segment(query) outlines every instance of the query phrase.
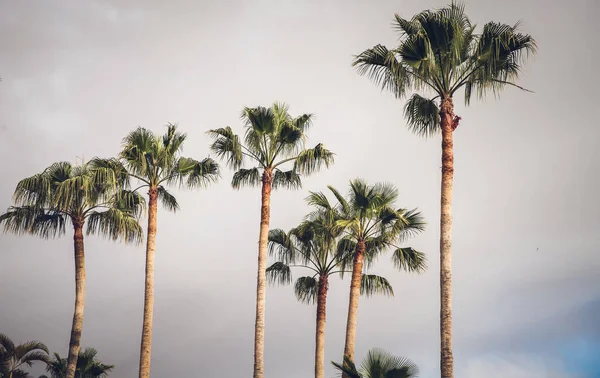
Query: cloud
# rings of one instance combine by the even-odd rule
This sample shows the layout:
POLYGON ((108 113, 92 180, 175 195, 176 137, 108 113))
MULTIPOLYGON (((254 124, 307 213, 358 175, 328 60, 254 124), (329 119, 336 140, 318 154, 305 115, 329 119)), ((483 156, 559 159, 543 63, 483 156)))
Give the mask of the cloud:
POLYGON ((490 356, 485 356, 469 359, 466 367, 463 371, 457 372, 456 376, 467 378, 569 378, 585 378, 583 377, 566 371, 562 363, 546 359, 542 357, 534 355, 509 355, 497 356, 494 355, 490 356))

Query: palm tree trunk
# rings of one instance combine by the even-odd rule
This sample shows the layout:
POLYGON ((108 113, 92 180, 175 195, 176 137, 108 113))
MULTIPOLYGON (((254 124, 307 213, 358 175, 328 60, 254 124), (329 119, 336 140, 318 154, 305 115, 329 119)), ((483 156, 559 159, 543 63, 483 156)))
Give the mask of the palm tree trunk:
POLYGON ((262 176, 261 211, 261 218, 259 240, 258 262, 257 283, 256 308, 255 330, 254 351, 254 367, 253 378, 264 378, 264 323, 266 284, 266 273, 267 251, 270 216, 270 200, 272 185, 273 175, 271 170, 265 169, 262 176))
POLYGON ((440 109, 442 136, 442 165, 441 198, 440 239, 440 322, 441 350, 440 365, 442 378, 453 378, 452 326, 452 269, 451 265, 452 243, 451 237, 452 227, 452 194, 454 163, 453 148, 453 126, 454 116, 453 101, 451 97, 442 98, 440 109))
POLYGON ((154 299, 154 270, 155 248, 157 225, 157 209, 158 189, 154 187, 150 187, 149 192, 147 241, 146 254, 145 281, 144 311, 143 316, 143 326, 141 344, 139 368, 139 378, 150 378, 152 337, 153 307, 154 299))
POLYGON ((326 321, 326 306, 328 286, 328 275, 322 275, 319 277, 318 288, 317 306, 316 327, 316 337, 315 360, 315 378, 324 378, 324 367, 325 363, 324 358, 325 331, 326 321))
MULTIPOLYGON (((349 301, 349 305, 347 321, 346 335, 344 353, 344 357, 348 357, 352 361, 354 361, 354 354, 356 334, 358 304, 360 292, 364 254, 366 246, 364 241, 359 241, 356 247, 356 251, 354 257, 350 290, 349 301)), ((343 377, 347 377, 345 374, 343 377)))
POLYGON ((80 342, 82 331, 84 311, 86 275, 85 268, 84 241, 83 231, 84 221, 80 219, 73 219, 74 233, 74 249, 75 271, 75 284, 76 288, 75 299, 75 306, 71 331, 67 364, 66 378, 74 378, 76 370, 77 361, 80 348, 80 342))

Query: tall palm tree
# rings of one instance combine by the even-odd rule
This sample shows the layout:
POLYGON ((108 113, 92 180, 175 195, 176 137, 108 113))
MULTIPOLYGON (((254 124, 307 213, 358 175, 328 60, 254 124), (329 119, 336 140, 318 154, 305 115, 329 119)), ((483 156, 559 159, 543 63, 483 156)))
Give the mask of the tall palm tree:
POLYGON ((220 158, 224 158, 229 166, 236 170, 232 180, 232 185, 236 190, 243 186, 255 186, 262 185, 261 200, 261 213, 258 256, 257 286, 253 378, 264 378, 264 315, 266 286, 267 250, 270 215, 270 199, 272 190, 281 187, 290 188, 299 188, 301 184, 300 174, 310 174, 320 169, 322 165, 328 166, 334 162, 333 153, 329 151, 320 143, 311 149, 305 149, 304 145, 306 133, 312 122, 312 114, 304 114, 294 118, 288 112, 288 105, 276 103, 269 107, 244 108, 241 119, 245 122, 245 132, 244 141, 229 127, 211 130, 207 133, 215 139, 211 148, 220 158), (255 166, 251 168, 242 168, 248 159, 255 166), (287 164, 289 171, 282 170, 287 164))
MULTIPOLYGON (((78 357, 75 378, 99 378, 108 377, 109 373, 114 369, 114 365, 104 364, 96 359, 97 354, 97 350, 93 348, 87 348, 80 352, 78 357)), ((61 358, 58 353, 54 353, 54 357, 52 360, 48 361, 46 371, 50 373, 51 378, 65 378, 66 372, 67 361, 65 358, 61 358)))
POLYGON ((208 157, 200 161, 189 158, 179 156, 187 135, 178 131, 175 124, 168 124, 166 133, 162 136, 156 135, 150 130, 139 127, 126 136, 123 140, 123 147, 119 156, 131 176, 139 181, 140 185, 136 190, 148 187, 148 219, 146 253, 144 306, 143 324, 140 353, 139 378, 146 378, 150 377, 151 359, 152 329, 154 294, 154 267, 157 226, 157 209, 159 200, 167 210, 175 211, 179 209, 179 205, 175 197, 167 191, 166 186, 176 184, 190 188, 196 188, 205 186, 217 180, 219 176, 219 168, 217 163, 208 157))
POLYGON ((128 182, 124 169, 117 161, 95 159, 79 166, 74 166, 67 162, 54 163, 42 172, 19 182, 14 193, 14 203, 5 214, 0 215, 0 223, 4 223, 4 231, 17 234, 28 233, 45 239, 58 237, 65 233, 66 225, 70 221, 74 231, 75 289, 75 305, 69 346, 67 378, 73 378, 76 364, 83 324, 86 280, 83 228, 87 220, 87 235, 96 233, 116 240, 120 238, 126 242, 141 242, 143 232, 138 222, 138 217, 144 200, 136 194, 124 189, 128 182))
POLYGON ((29 375, 20 368, 24 365, 31 367, 34 362, 42 362, 46 363, 48 360, 48 348, 42 343, 38 341, 30 341, 16 346, 13 341, 6 335, 0 333, 0 377, 7 378, 24 378, 29 375))
POLYGON ((424 230, 425 224, 420 212, 414 210, 398 209, 393 207, 398 195, 397 189, 391 184, 380 183, 371 185, 360 179, 351 180, 348 197, 344 198, 339 191, 332 187, 328 187, 336 199, 338 204, 332 205, 325 194, 321 192, 310 194, 309 203, 319 208, 321 212, 335 213, 337 227, 344 230, 345 235, 338 244, 338 249, 350 254, 351 258, 345 259, 345 268, 350 268, 352 273, 349 297, 349 304, 344 352, 344 356, 353 362, 355 345, 358 304, 361 287, 363 267, 365 263, 369 266, 379 254, 389 249, 394 249, 392 260, 397 268, 410 272, 420 273, 426 269, 426 258, 424 254, 409 247, 399 247, 397 242, 402 242, 409 236, 424 230))
POLYGON ((518 23, 513 26, 494 22, 485 23, 480 34, 476 33, 461 4, 454 2, 436 11, 426 10, 413 16, 409 21, 395 14, 395 26, 400 35, 399 46, 391 50, 380 44, 361 53, 354 59, 353 64, 358 70, 359 74, 368 76, 383 89, 389 90, 398 98, 404 98, 412 88, 426 95, 413 94, 406 103, 404 110, 409 129, 419 135, 428 137, 441 132, 442 144, 441 212, 440 223, 440 290, 441 304, 440 319, 441 341, 441 376, 445 378, 453 377, 451 289, 452 188, 454 167, 453 134, 462 118, 454 114, 453 97, 462 89, 467 106, 474 92, 481 98, 491 92, 495 95, 508 86, 526 90, 515 83, 522 68, 525 58, 536 51, 536 42, 531 36, 520 32, 518 23))
MULTIPOLYGON (((286 233, 280 229, 270 230, 269 235, 269 251, 271 255, 276 254, 279 261, 272 264, 267 270, 267 278, 272 282, 283 284, 288 284, 292 282, 291 267, 297 267, 311 270, 311 275, 298 278, 294 288, 297 299, 302 302, 312 304, 317 302, 316 317, 315 366, 315 378, 324 378, 324 353, 326 314, 326 303, 330 276, 343 273, 343 260, 352 255, 344 252, 337 253, 337 241, 343 230, 335 226, 335 219, 319 213, 315 216, 309 216, 308 220, 286 233)), ((362 274, 361 294, 369 296, 375 294, 393 295, 393 288, 386 279, 381 276, 362 274)))
POLYGON ((345 375, 351 378, 417 378, 419 371, 418 366, 408 358, 394 356, 384 350, 375 348, 369 351, 361 365, 360 370, 358 370, 352 361, 346 358, 344 363, 340 364, 333 362, 334 367, 345 375))

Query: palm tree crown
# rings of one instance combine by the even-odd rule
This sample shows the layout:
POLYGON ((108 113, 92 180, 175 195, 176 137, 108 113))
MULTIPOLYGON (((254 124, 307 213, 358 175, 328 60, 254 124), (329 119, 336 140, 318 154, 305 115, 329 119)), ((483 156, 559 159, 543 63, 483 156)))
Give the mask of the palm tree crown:
POLYGON ((369 351, 367 355, 364 359, 359 369, 357 369, 354 363, 347 358, 343 364, 332 362, 335 368, 350 378, 417 378, 419 371, 418 366, 408 358, 402 357, 397 357, 382 349, 375 348, 369 351))
POLYGON ((10 207, 6 213, 0 216, 0 223, 4 223, 5 231, 18 234, 29 233, 45 238, 53 238, 64 234, 67 222, 81 227, 87 219, 87 234, 98 233, 114 240, 121 238, 127 241, 140 241, 142 237, 142 230, 138 223, 138 217, 143 206, 143 199, 135 193, 124 189, 127 185, 127 178, 117 161, 95 159, 78 167, 66 162, 55 163, 41 173, 22 180, 18 184, 14 194, 14 206, 10 207))
POLYGON ((230 127, 215 129, 207 133, 215 139, 210 148, 221 158, 225 159, 228 165, 236 170, 232 180, 232 186, 237 189, 245 185, 256 186, 261 183, 261 170, 266 173, 272 181, 273 188, 283 187, 290 188, 297 188, 301 186, 301 180, 299 174, 309 174, 319 169, 323 165, 328 166, 333 163, 334 154, 328 150, 320 143, 311 149, 304 149, 307 131, 311 125, 313 116, 309 114, 304 114, 295 118, 289 115, 287 104, 275 103, 269 108, 259 106, 255 108, 244 108, 242 115, 246 130, 243 143, 230 127), (255 166, 251 168, 242 168, 246 160, 250 160, 255 166), (281 170, 286 163, 292 163, 292 169, 281 170))
POLYGON ((174 211, 179 208, 176 198, 166 190, 165 185, 176 184, 190 188, 204 186, 216 181, 219 176, 219 166, 214 160, 207 158, 200 161, 190 158, 178 156, 188 135, 177 131, 177 125, 168 124, 166 133, 162 136, 156 135, 150 130, 139 127, 126 136, 123 141, 123 147, 120 156, 131 177, 135 178, 141 182, 141 186, 135 190, 145 187, 157 190, 158 198, 167 209, 174 211))
POLYGON ((17 345, 6 335, 0 333, 0 377, 7 378, 13 378, 28 377, 27 373, 20 368, 24 365, 32 366, 34 362, 48 362, 48 348, 42 343, 38 341, 31 341, 17 345))
POLYGON ((352 257, 359 243, 364 243, 365 249, 365 261, 368 267, 375 260, 380 253, 388 249, 393 249, 392 260, 397 268, 412 272, 420 273, 426 269, 427 263, 425 254, 410 247, 400 247, 399 243, 411 236, 424 230, 426 224, 420 212, 415 209, 411 210, 392 207, 398 196, 398 190, 391 184, 376 184, 371 186, 361 179, 355 179, 350 182, 350 189, 347 198, 341 195, 339 191, 332 187, 328 187, 338 202, 332 206, 325 194, 321 192, 311 192, 309 202, 317 207, 319 211, 328 213, 336 218, 336 228, 343 231, 344 235, 338 244, 339 253, 343 253, 347 255, 342 260, 344 270, 352 264, 352 257))
MULTIPOLYGON (((463 4, 453 2, 448 6, 435 11, 427 10, 417 14, 409 20, 395 15, 395 27, 400 35, 399 45, 391 50, 379 44, 355 57, 353 64, 361 75, 368 76, 384 89, 391 91, 398 98, 404 98, 412 88, 433 95, 432 99, 414 93, 405 105, 405 113, 410 128, 418 134, 428 136, 440 131, 439 109, 434 100, 451 98, 459 89, 464 89, 465 102, 469 104, 474 90, 480 97, 491 91, 496 94, 507 85, 525 89, 515 84, 525 57, 536 51, 536 41, 529 35, 520 33, 518 23, 513 26, 494 22, 485 23, 481 33, 477 34, 474 26, 465 13, 463 4)), ((455 128, 460 118, 456 118, 455 128)))
MULTIPOLYGON (((79 352, 75 374, 75 378, 100 378, 107 377, 114 367, 114 365, 103 364, 96 359, 97 354, 97 350, 93 348, 87 348, 84 350, 79 352)), ((46 371, 50 373, 51 378, 63 378, 66 376, 67 360, 66 358, 61 358, 58 353, 54 353, 54 358, 48 362, 46 371)))

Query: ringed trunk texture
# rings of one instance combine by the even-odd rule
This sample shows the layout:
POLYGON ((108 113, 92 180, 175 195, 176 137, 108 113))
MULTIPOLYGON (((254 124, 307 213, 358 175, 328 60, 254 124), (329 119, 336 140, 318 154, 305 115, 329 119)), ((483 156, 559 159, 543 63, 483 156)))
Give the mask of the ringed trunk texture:
MULTIPOLYGON (((346 335, 344 352, 344 356, 349 358, 352 361, 354 361, 354 356, 356 333, 358 304, 359 300, 363 265, 366 246, 364 241, 359 241, 357 244, 353 264, 352 274, 349 298, 349 305, 347 321, 346 335)), ((347 377, 345 374, 343 377, 347 377)))
POLYGON ((158 188, 151 187, 149 190, 147 241, 146 256, 145 279, 144 309, 143 318, 143 325, 141 343, 139 369, 139 378, 150 378, 151 362, 152 332, 154 293, 154 273, 155 251, 157 224, 157 210, 158 188))
POLYGON ((69 346, 69 350, 67 364, 66 378, 74 378, 76 370, 82 332, 84 314, 85 294, 86 277, 85 266, 84 243, 83 229, 84 221, 80 219, 73 219, 74 231, 74 249, 75 271, 75 284, 76 288, 75 295, 75 304, 69 346))
POLYGON ((315 378, 324 378, 324 368, 325 364, 324 355, 325 335, 326 319, 326 306, 328 287, 328 275, 322 275, 319 277, 318 288, 317 306, 316 327, 316 336, 315 359, 315 378))
POLYGON ((261 207, 261 217, 259 238, 258 259, 256 306, 254 353, 254 361, 253 378, 264 378, 264 344, 265 312, 266 290, 266 274, 267 252, 270 217, 270 200, 272 187, 273 175, 271 170, 265 169, 262 176, 261 207))
POLYGON ((452 324, 452 268, 451 264, 452 252, 452 193, 454 164, 453 145, 453 122, 455 118, 454 114, 453 101, 451 97, 444 97, 441 102, 440 111, 442 134, 442 164, 441 197, 440 240, 440 320, 441 350, 440 365, 442 378, 453 378, 452 324))

